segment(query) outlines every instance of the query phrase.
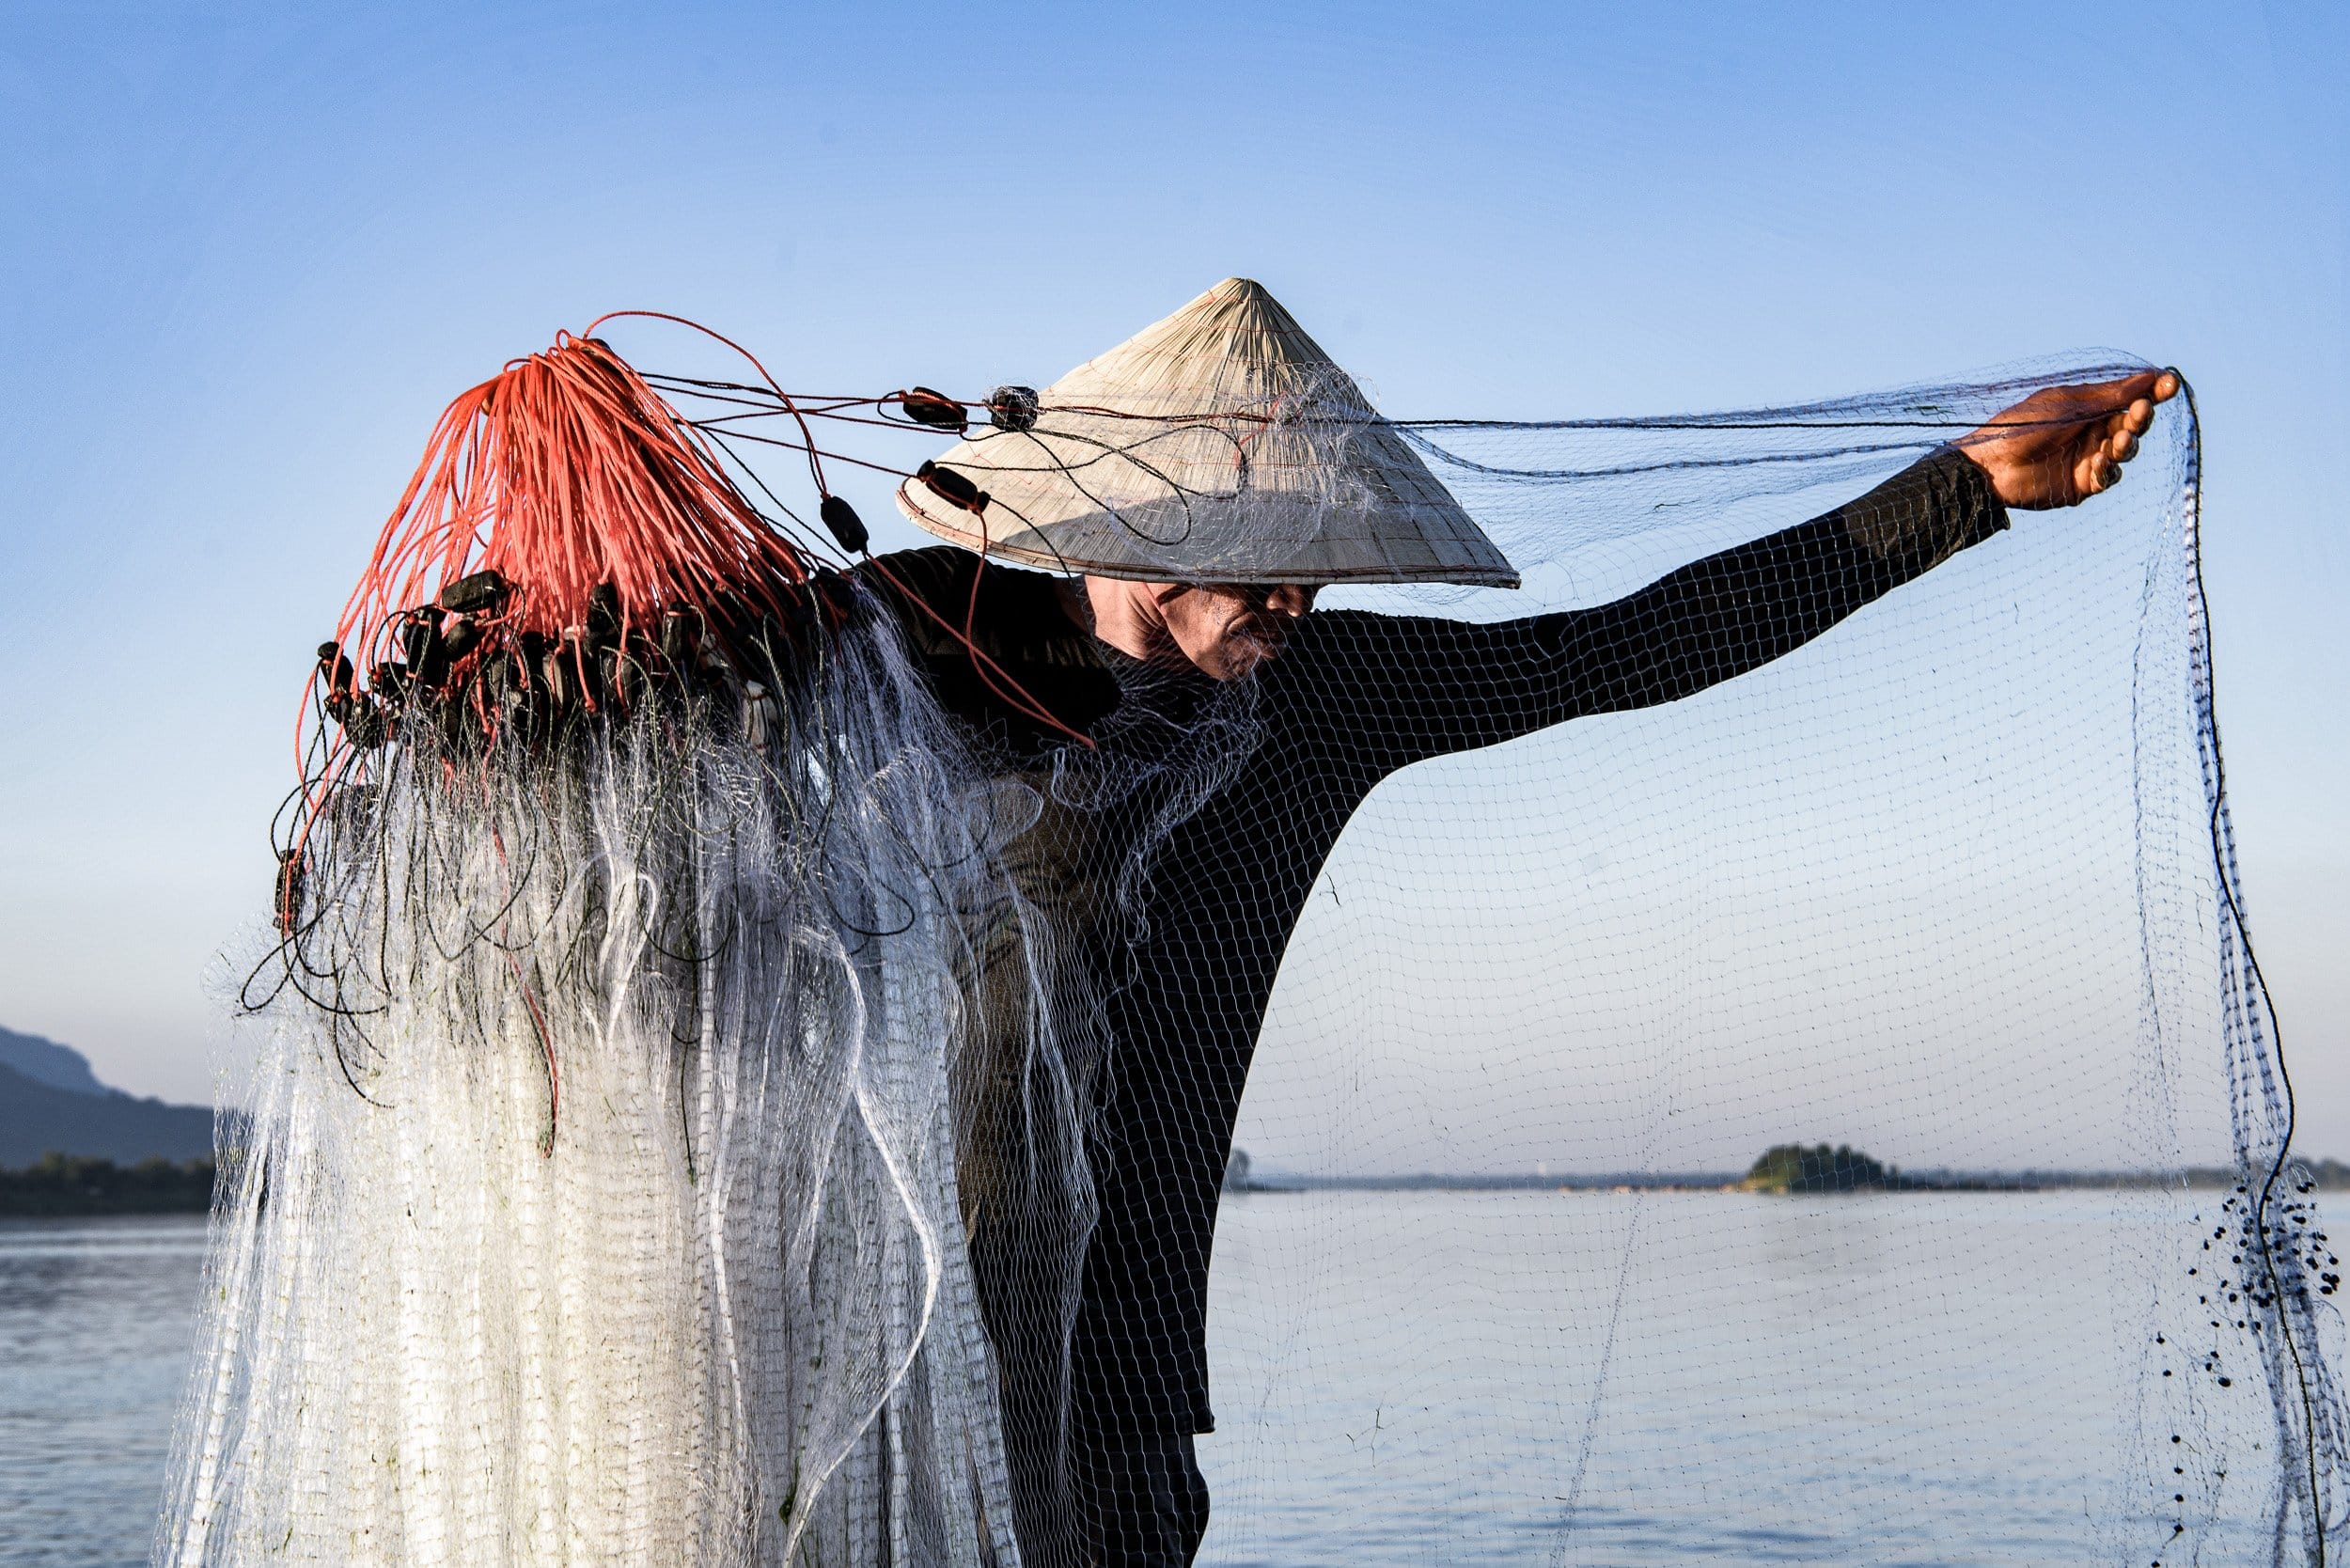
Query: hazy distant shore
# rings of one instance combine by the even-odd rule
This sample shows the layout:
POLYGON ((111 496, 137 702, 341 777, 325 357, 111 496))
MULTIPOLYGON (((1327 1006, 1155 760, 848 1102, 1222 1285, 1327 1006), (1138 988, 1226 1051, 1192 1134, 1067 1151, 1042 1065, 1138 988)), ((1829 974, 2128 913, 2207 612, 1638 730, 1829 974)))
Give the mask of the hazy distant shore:
MULTIPOLYGON (((209 1159, 174 1163, 158 1158, 133 1165, 53 1154, 20 1169, 0 1168, 0 1217, 69 1217, 207 1212, 215 1170, 209 1159)), ((1271 1173, 1228 1184, 1228 1191, 1272 1194, 1339 1191, 1753 1193, 1757 1190, 1745 1175, 1727 1172, 1454 1173, 1301 1175, 1271 1173)), ((1852 1189, 1850 1196, 2072 1190, 2229 1189, 2238 1184, 2235 1172, 2200 1168, 2178 1172, 2007 1171, 1932 1171, 1904 1174, 1895 1185, 1852 1189)), ((2321 1190, 2350 1188, 2350 1168, 2329 1159, 2307 1168, 2321 1190)))
MULTIPOLYGON (((1228 1190, 1270 1193, 1335 1190, 1495 1192, 1555 1190, 1564 1192, 1751 1192, 1745 1172, 1449 1173, 1297 1175, 1269 1171, 1228 1186, 1228 1190)), ((2145 1190, 2158 1188, 2232 1189, 2242 1178, 2223 1168, 2194 1168, 2179 1171, 1963 1170, 1939 1169, 1904 1173, 1896 1186, 1854 1189, 1860 1193, 2036 1192, 2058 1190, 2145 1190)), ((2350 1166, 2329 1159, 2304 1167, 2321 1190, 2350 1189, 2350 1166)))
POLYGON ((209 1159, 174 1163, 159 1157, 126 1166, 102 1158, 83 1158, 53 1153, 21 1169, 0 1168, 0 1217, 87 1217, 118 1215, 199 1214, 209 1211, 214 1181, 214 1166, 209 1159))

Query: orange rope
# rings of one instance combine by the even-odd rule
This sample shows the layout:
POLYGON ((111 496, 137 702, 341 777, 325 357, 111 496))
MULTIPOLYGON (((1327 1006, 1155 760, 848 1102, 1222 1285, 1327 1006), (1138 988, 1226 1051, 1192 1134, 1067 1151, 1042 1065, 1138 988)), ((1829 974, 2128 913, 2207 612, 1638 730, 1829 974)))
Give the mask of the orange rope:
MULTIPOLYGON (((480 619, 484 635, 471 660, 528 632, 561 647, 564 633, 587 624, 590 594, 608 582, 618 597, 623 636, 672 607, 705 608, 721 596, 732 596, 752 615, 785 613, 781 594, 810 577, 809 558, 772 528, 728 478, 704 441, 636 371, 599 340, 560 333, 550 350, 508 363, 498 375, 462 393, 445 409, 337 625, 336 639, 362 677, 396 653, 402 611, 431 603, 443 587, 476 572, 492 569, 506 578, 510 593, 497 615, 480 619)), ((310 787, 306 803, 313 811, 357 760, 348 743, 337 741, 310 787)), ((304 695, 306 718, 319 692, 315 670, 304 695)))
POLYGON ((588 594, 607 581, 617 591, 624 627, 649 625, 666 607, 705 604, 718 593, 735 593, 762 610, 780 612, 775 586, 807 581, 807 559, 768 526, 657 393, 604 344, 561 334, 551 350, 511 363, 496 377, 462 394, 445 412, 337 628, 337 638, 363 669, 390 653, 393 620, 400 609, 429 601, 441 586, 478 570, 497 570, 512 588, 500 627, 556 638, 587 621, 588 594))

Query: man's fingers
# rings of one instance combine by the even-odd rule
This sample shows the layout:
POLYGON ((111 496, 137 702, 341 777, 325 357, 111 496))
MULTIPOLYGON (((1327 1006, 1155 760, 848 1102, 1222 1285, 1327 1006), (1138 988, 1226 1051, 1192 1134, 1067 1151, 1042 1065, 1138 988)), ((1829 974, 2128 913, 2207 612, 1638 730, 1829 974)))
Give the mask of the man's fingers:
POLYGON ((2076 461, 2073 470, 2074 488, 2076 499, 2084 499, 2111 488, 2120 482, 2123 463, 2101 443, 2091 447, 2076 461))
POLYGON ((2082 498, 2111 489, 2122 480, 2122 465, 2135 458, 2140 448, 2139 436, 2151 428, 2155 405, 2176 395, 2181 382, 2175 370, 2149 370, 2098 386, 2096 392, 2127 400, 2122 409, 2095 422, 2096 436, 2087 442, 2074 471, 2076 494, 2082 498))
POLYGON ((2072 390, 2094 398, 2098 400, 2116 402, 2134 411, 2141 403, 2145 404, 2150 422, 2153 405, 2168 400, 2179 391, 2180 380, 2177 371, 2169 369, 2149 369, 2104 383, 2083 384, 2072 390))

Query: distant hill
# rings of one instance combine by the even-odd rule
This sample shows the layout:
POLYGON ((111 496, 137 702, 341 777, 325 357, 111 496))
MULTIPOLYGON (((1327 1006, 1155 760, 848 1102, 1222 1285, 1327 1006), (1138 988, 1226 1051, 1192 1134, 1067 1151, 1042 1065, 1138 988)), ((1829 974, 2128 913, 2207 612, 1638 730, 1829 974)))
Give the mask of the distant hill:
POLYGON ((97 1079, 87 1060, 78 1051, 39 1036, 0 1028, 0 1066, 52 1088, 89 1095, 120 1094, 97 1079))
POLYGON ((156 1157, 175 1162, 210 1158, 213 1148, 212 1110, 131 1096, 100 1082, 78 1051, 37 1036, 0 1029, 0 1168, 27 1167, 48 1152, 115 1161, 129 1167, 156 1157))

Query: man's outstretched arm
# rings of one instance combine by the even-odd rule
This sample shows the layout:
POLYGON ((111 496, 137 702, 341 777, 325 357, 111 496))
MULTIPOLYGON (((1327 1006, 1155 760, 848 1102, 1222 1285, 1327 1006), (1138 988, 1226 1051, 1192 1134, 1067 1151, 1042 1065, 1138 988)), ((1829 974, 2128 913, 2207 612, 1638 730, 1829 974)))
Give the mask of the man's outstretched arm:
POLYGON ((2094 386, 2045 388, 1952 447, 1942 448, 1859 498, 1814 520, 1689 564, 1612 604, 1495 624, 1333 613, 1313 618, 1331 703, 1389 769, 1429 756, 1483 746, 1578 716, 1668 702, 1762 666, 1810 641, 1861 607, 2006 525, 2006 509, 2070 506, 2113 486, 2151 421, 2154 404, 2176 393, 2176 376, 2154 371, 2094 386))

